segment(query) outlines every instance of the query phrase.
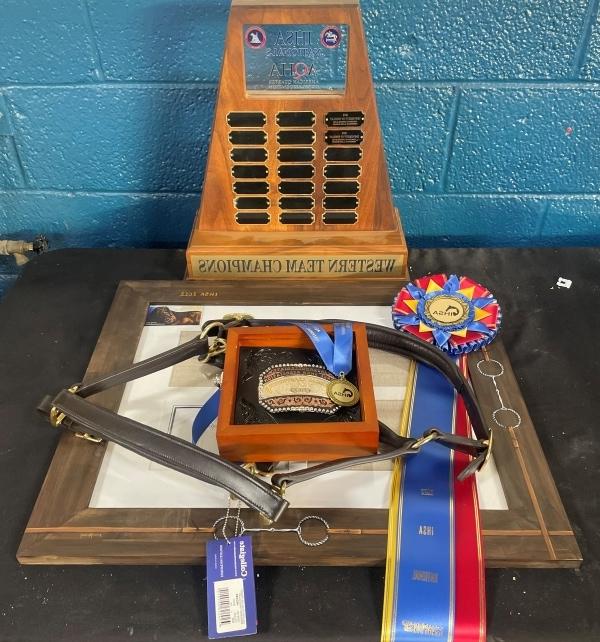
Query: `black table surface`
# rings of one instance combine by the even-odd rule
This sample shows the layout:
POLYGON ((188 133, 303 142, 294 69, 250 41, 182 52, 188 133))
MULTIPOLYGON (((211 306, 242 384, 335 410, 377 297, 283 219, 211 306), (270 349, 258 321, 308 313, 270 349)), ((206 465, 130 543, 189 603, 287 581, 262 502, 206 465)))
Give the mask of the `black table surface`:
MULTIPOLYGON (((176 250, 99 250, 53 251, 30 262, 0 306, 0 640, 206 640, 205 567, 20 566, 14 556, 59 437, 33 410, 41 396, 81 379, 120 279, 180 279, 184 272, 184 252, 176 250)), ((522 640, 600 640, 600 396, 598 392, 600 381, 600 249, 583 248, 523 249, 443 249, 411 251, 412 277, 431 272, 463 273, 488 286, 500 300, 504 314, 502 336, 584 557, 580 570, 487 570, 488 640, 512 642, 522 640), (556 287, 558 276, 573 280, 570 289, 556 287)), ((282 567, 256 569, 260 640, 379 640, 384 582, 384 568, 282 567)))

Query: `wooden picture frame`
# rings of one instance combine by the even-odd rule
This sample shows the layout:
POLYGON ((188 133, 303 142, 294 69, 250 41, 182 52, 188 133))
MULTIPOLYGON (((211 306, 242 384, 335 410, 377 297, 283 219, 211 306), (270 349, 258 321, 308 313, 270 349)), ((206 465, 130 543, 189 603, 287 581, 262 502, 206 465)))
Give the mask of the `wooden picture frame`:
MULTIPOLYGON (((378 420, 370 368, 366 329, 363 323, 353 323, 353 349, 358 388, 360 392, 360 421, 318 421, 316 415, 314 421, 301 423, 286 423, 236 424, 234 418, 237 395, 238 370, 241 348, 271 347, 314 350, 314 346, 302 330, 294 326, 283 326, 276 328, 234 328, 228 334, 217 429, 217 441, 221 455, 231 460, 253 463, 279 461, 323 461, 340 458, 373 454, 377 451, 379 436, 378 420)), ((333 326, 329 324, 323 328, 331 334, 333 326)))
MULTIPOLYGON (((218 509, 164 508, 158 509, 90 508, 90 501, 107 444, 93 444, 64 431, 60 439, 16 556, 24 564, 203 564, 206 540, 213 536, 213 524, 224 512, 218 509)), ((523 421, 517 429, 495 430, 494 447, 496 464, 508 500, 508 510, 481 512, 487 567, 579 567, 582 557, 501 342, 497 340, 488 348, 488 356, 504 363, 504 376, 496 381, 506 404, 518 411, 523 421)), ((361 279, 340 289, 318 282, 259 281, 245 284, 243 290, 238 282, 185 281, 169 282, 122 282, 119 286, 85 376, 85 381, 132 364, 149 304, 234 304, 242 310, 245 305, 389 305, 388 288, 361 279)), ((388 511, 370 509, 327 509, 318 511, 329 523, 330 540, 325 546, 309 548, 301 544, 294 533, 257 533, 254 537, 254 555, 257 565, 383 565, 386 557, 388 511)), ((475 375, 472 381, 487 418, 498 404, 489 379, 475 375)), ((93 401, 116 412, 125 387, 119 386, 97 395, 93 401)), ((278 523, 278 527, 294 527, 307 511, 290 508, 278 523)), ((254 511, 243 509, 241 515, 247 527, 265 525, 254 511)), ((470 356, 470 371, 476 371, 476 361, 482 357, 470 356)))

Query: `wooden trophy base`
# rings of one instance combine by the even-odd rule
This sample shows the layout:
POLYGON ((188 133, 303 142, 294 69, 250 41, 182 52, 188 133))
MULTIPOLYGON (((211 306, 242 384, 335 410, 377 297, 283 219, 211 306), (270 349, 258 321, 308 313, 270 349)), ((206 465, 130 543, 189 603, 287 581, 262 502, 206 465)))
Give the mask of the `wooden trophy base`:
POLYGON ((396 292, 408 279, 407 248, 402 231, 399 226, 396 230, 376 231, 365 231, 358 234, 334 231, 325 234, 321 232, 243 232, 195 230, 187 254, 187 279, 235 280, 242 279, 290 279, 315 278, 331 280, 336 282, 357 280, 390 285, 390 292, 396 292))

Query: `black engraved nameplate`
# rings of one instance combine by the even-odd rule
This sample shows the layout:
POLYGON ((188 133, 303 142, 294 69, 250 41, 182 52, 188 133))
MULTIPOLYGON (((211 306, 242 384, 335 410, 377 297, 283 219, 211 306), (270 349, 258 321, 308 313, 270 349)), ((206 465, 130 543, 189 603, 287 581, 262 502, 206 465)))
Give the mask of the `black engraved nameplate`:
POLYGON ((360 130, 331 130, 326 132, 325 139, 326 143, 330 145, 357 145, 363 142, 363 132, 360 130))
POLYGON ((360 111, 352 111, 350 112, 328 112, 325 118, 326 125, 330 127, 360 127, 364 122, 364 113, 360 111))

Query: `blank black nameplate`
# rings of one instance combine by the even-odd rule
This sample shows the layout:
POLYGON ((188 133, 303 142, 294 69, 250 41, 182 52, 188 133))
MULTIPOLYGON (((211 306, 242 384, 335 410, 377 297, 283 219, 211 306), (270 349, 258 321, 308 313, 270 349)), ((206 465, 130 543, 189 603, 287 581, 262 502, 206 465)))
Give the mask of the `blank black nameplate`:
POLYGON ((227 122, 229 126, 233 128, 240 127, 263 127, 266 123, 266 117, 264 113, 260 112, 230 112, 227 116, 227 122))

